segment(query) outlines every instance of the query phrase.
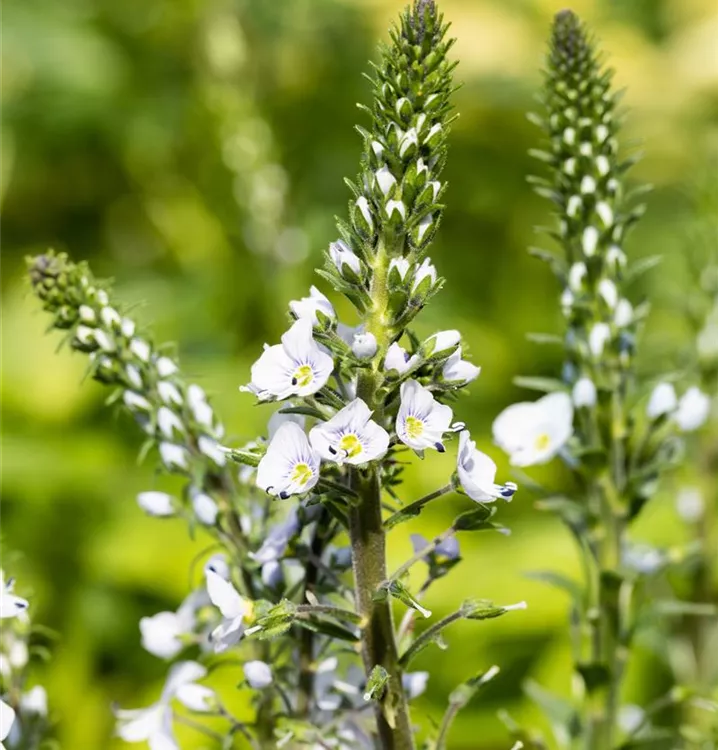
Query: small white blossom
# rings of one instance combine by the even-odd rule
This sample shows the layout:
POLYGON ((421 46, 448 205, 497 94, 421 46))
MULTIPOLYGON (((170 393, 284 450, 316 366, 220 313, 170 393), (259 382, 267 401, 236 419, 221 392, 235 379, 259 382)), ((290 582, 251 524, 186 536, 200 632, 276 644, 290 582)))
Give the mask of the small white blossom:
POLYGON ((678 402, 674 386, 666 382, 662 382, 655 386, 650 396, 646 411, 648 418, 654 420, 664 415, 674 412, 678 406, 678 402))
POLYGON ((0 743, 7 739, 13 726, 16 716, 14 709, 0 698, 0 743))
POLYGON ((699 429, 706 421, 710 413, 711 405, 710 398, 697 387, 693 386, 687 390, 685 394, 681 397, 674 415, 674 418, 682 432, 690 432, 699 429))
POLYGON ((176 612, 164 611, 150 617, 142 617, 139 624, 143 649, 160 658, 169 660, 174 658, 186 647, 181 637, 191 634, 196 624, 196 610, 207 602, 204 592, 192 592, 184 601, 176 612))
POLYGON ((156 366, 158 374, 162 378, 168 377, 178 371, 178 366, 168 357, 162 356, 157 359, 156 366))
POLYGON ((415 354, 410 357, 407 351, 396 342, 391 344, 387 351, 384 362, 384 368, 388 371, 396 370, 401 375, 413 368, 420 360, 419 356, 415 354))
POLYGON ((598 143, 603 143, 607 138, 609 134, 608 127, 604 124, 599 124, 595 130, 595 136, 598 143))
MULTIPOLYGON (((331 259, 340 275, 344 275, 343 266, 346 265, 356 276, 361 276, 361 265, 359 257, 355 254, 343 240, 338 240, 329 244, 329 250, 331 259)), ((331 305, 327 299, 327 303, 331 309, 331 305)), ((329 316, 334 318, 334 315, 329 316)), ((332 313, 334 312, 332 307, 332 313)))
POLYGON ((336 319, 336 314, 330 300, 315 286, 310 287, 310 295, 299 300, 290 301, 289 305, 291 311, 297 319, 305 318, 311 321, 312 325, 319 325, 320 321, 317 313, 319 312, 331 320, 336 319))
POLYGON ((206 394, 202 388, 195 384, 190 384, 187 389, 187 399, 188 405, 196 422, 207 427, 212 427, 214 422, 214 416, 213 411, 207 400, 206 394))
POLYGON ((20 708, 22 713, 33 714, 40 716, 47 716, 48 710, 48 703, 46 690, 40 685, 36 685, 28 691, 21 695, 20 700, 20 708))
MULTIPOLYGON (((206 676, 206 669, 197 662, 181 662, 174 665, 170 670, 160 698, 158 702, 146 708, 129 710, 125 709, 116 709, 115 714, 117 721, 117 735, 126 742, 148 742, 151 750, 179 750, 172 728, 173 714, 171 703, 174 698, 195 710, 194 692, 191 687, 202 687, 194 685, 195 681, 206 676)), ((202 690, 209 691, 209 687, 202 690)))
POLYGON ((368 359, 374 356, 377 350, 377 342, 375 337, 372 333, 366 332, 361 332, 354 335, 352 345, 352 352, 358 359, 368 359))
POLYGON ((411 291, 415 292, 425 278, 430 279, 430 287, 434 286, 437 279, 437 273, 435 268, 428 257, 426 258, 415 272, 414 279, 412 284, 411 291))
POLYGON ((142 389, 144 384, 141 375, 140 371, 135 365, 129 364, 125 366, 125 371, 128 379, 133 387, 138 389, 142 389))
POLYGON ((462 349, 460 345, 456 350, 446 361, 442 369, 442 377, 445 381, 450 382, 466 384, 476 379, 480 375, 481 368, 468 361, 462 359, 462 349))
POLYGON ((328 421, 313 427, 309 434, 309 439, 312 446, 322 459, 342 464, 361 465, 380 458, 386 454, 389 444, 389 435, 383 428, 371 419, 371 412, 363 400, 356 399, 342 409, 328 421))
POLYGON ((114 308, 107 306, 100 309, 100 316, 104 326, 111 327, 116 325, 119 326, 121 322, 120 316, 114 308))
POLYGON ((433 222, 433 214, 427 214, 420 220, 417 226, 417 242, 421 242, 424 236, 427 231, 431 226, 433 222))
POLYGON ((256 485, 268 493, 285 499, 291 495, 305 493, 314 487, 319 479, 320 456, 311 446, 302 428, 294 422, 286 422, 278 429, 258 467, 256 485))
POLYGON ((594 193, 597 187, 595 179, 589 175, 584 175, 581 182, 580 187, 581 193, 586 194, 594 193))
POLYGON ((591 143, 587 141, 583 141, 579 146, 579 153, 584 156, 590 157, 593 153, 593 147, 591 143))
POLYGON ((94 329, 93 333, 94 339, 98 346, 105 352, 113 352, 116 347, 115 342, 103 329, 94 329))
POLYGON ((601 220, 606 228, 612 226, 614 219, 613 211, 609 204, 603 201, 599 201, 596 205, 595 210, 601 220))
POLYGON ((214 526, 219 512, 219 509, 216 502, 207 494, 199 491, 193 491, 191 494, 191 500, 194 512, 198 520, 203 524, 209 526, 214 526))
POLYGON ((596 168, 600 176, 604 176, 608 174, 610 170, 610 163, 608 159, 605 155, 598 155, 595 160, 596 168))
POLYGON ((4 619, 13 618, 25 613, 28 608, 29 604, 27 600, 16 596, 12 593, 14 584, 13 578, 5 583, 3 571, 0 571, 0 619, 4 619))
POLYGON ((439 354, 453 349, 458 346, 461 340, 461 333, 457 330, 446 330, 434 334, 427 339, 423 347, 428 355, 439 354))
POLYGON ((150 411, 152 407, 149 401, 143 396, 131 390, 126 390, 123 394, 123 403, 131 410, 150 411))
POLYGON ((160 442, 159 447, 160 455, 165 467, 169 469, 176 468, 186 469, 188 466, 188 453, 184 447, 168 442, 160 442))
POLYGON ((179 389, 172 383, 168 381, 162 380, 158 382, 157 387, 158 393, 163 402, 170 404, 182 405, 183 399, 179 389))
MULTIPOLYGON (((275 411, 268 421, 267 428, 267 436, 270 442, 278 430, 285 422, 293 422, 300 426, 304 430, 306 419, 302 414, 283 413, 281 409, 280 410, 275 411)), ((292 406, 291 402, 288 406, 292 406)))
POLYGON ((585 263, 581 262, 577 262, 571 265, 568 275, 568 285, 571 290, 576 291, 580 291, 587 276, 587 268, 585 263))
POLYGON ((459 448, 457 459, 457 473, 462 487, 468 496, 472 499, 479 502, 492 502, 498 498, 510 499, 517 490, 517 485, 511 481, 502 486, 495 483, 497 467, 491 458, 477 449, 474 441, 470 439, 470 434, 468 430, 464 430, 460 433, 459 448))
POLYGON ((226 463, 226 450, 221 447, 216 440, 205 435, 201 435, 198 440, 198 447, 201 453, 203 454, 219 466, 224 466, 226 463))
POLYGON ((312 322, 305 319, 299 319, 293 325, 281 338, 281 344, 273 346, 265 346, 265 350, 251 369, 252 383, 244 389, 256 393, 261 401, 273 397, 282 400, 293 395, 306 396, 314 394, 324 386, 331 375, 334 365, 332 357, 321 350, 312 337, 312 322))
POLYGON ((406 673, 402 674, 402 686, 409 700, 418 697, 425 692, 429 677, 429 673, 425 671, 420 672, 406 673))
POLYGON ((600 235, 598 229, 592 226, 588 226, 584 230, 582 237, 582 245, 584 253, 588 258, 594 255, 596 251, 599 238, 600 235))
POLYGON ((372 149, 377 158, 381 158, 384 152, 384 148, 382 144, 374 139, 371 143, 372 149))
POLYGON ((79 307, 79 314, 80 320, 84 323, 89 323, 91 324, 96 322, 96 316, 95 312, 92 308, 84 304, 79 307))
POLYGON ((430 129, 425 139, 425 143, 432 139, 433 136, 441 132, 443 128, 440 123, 435 123, 430 129))
POLYGON ((404 157, 408 149, 413 145, 418 147, 418 136, 415 128, 411 128, 405 132, 400 141, 399 148, 399 153, 400 157, 404 157))
POLYGON ((244 620, 252 611, 252 603, 241 596, 231 582, 207 566, 205 569, 207 592, 213 605, 219 609, 223 619, 222 623, 211 632, 211 639, 216 653, 222 652, 238 642, 242 637, 244 630, 244 620))
POLYGON ((175 514, 174 499, 171 495, 158 491, 147 491, 138 494, 137 498, 137 502, 141 509, 152 516, 161 517, 173 516, 175 514))
POLYGON ((394 185, 396 184, 396 178, 385 164, 375 172, 375 179, 383 195, 386 196, 394 185))
POLYGON ((144 339, 134 338, 130 342, 129 347, 130 351, 139 359, 144 362, 149 362, 151 353, 150 345, 144 339))
POLYGON ((568 393, 556 392, 547 395, 534 402, 521 402, 508 407, 497 417, 493 424, 493 434, 495 443, 509 454, 510 462, 516 466, 527 466, 546 463, 554 457, 568 441, 573 431, 573 406, 568 393))
POLYGON ((440 452, 444 452, 443 434, 451 429, 451 422, 453 415, 451 407, 438 403, 434 398, 431 392, 414 380, 408 380, 402 384, 400 392, 401 402, 396 421, 396 430, 399 440, 411 448, 418 451, 428 448, 434 448, 440 452))
POLYGON ((705 501, 701 490, 695 487, 682 487, 679 492, 676 501, 676 509, 681 519, 687 523, 697 523, 702 519, 705 511, 705 501))
POLYGON ((576 408, 592 408, 596 405, 597 399, 597 390, 593 381, 588 377, 583 377, 576 381, 572 390, 572 397, 573 403, 576 408))
POLYGON ((627 299, 623 298, 618 301, 615 309, 614 320, 615 325, 620 328, 624 328, 630 325, 633 321, 633 316, 634 312, 631 304, 627 299))
POLYGON ((168 439, 173 439, 175 431, 181 434, 185 432, 184 426, 180 418, 172 410, 165 406, 161 406, 157 412, 157 423, 161 433, 168 439))
POLYGON ((243 667, 245 678, 250 687, 257 689, 263 689, 271 685, 274 680, 270 666, 266 663, 258 660, 254 660, 245 663, 243 667))
POLYGON ((398 212, 402 220, 404 220, 406 216, 406 208, 403 202, 399 200, 389 200, 386 204, 386 211, 387 215, 391 220, 394 211, 398 212))
POLYGON ((598 293, 604 300, 607 306, 612 309, 616 308, 618 301, 618 290, 615 283, 609 279, 603 278, 599 283, 597 289, 598 293))
POLYGON ((597 358, 601 356, 607 343, 611 341, 611 330, 609 325, 605 323, 600 322, 594 324, 589 332, 588 341, 589 349, 592 355, 597 358))
POLYGON ((566 212, 569 217, 574 218, 578 215, 582 207, 582 201, 581 197, 577 195, 573 195, 568 199, 566 207, 566 212))
POLYGON ((411 266, 408 260, 403 257, 398 258, 394 258, 390 261, 388 269, 388 273, 391 274, 392 269, 396 269, 402 281, 404 281, 411 266))
POLYGON ((120 327, 121 332, 125 337, 129 339, 133 337, 136 329, 135 322, 128 318, 123 318, 120 327))
POLYGON ((356 205, 370 229, 373 229, 373 221, 369 204, 367 199, 365 196, 361 196, 356 200, 356 205))
POLYGON ((575 128, 569 127, 564 130, 563 135, 563 140, 567 145, 571 145, 575 144, 576 137, 576 133, 575 128))

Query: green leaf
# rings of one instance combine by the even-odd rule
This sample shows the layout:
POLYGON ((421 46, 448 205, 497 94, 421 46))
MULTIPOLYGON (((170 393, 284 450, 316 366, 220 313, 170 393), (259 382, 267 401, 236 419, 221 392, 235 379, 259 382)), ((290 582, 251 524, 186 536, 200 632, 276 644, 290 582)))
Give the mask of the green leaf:
POLYGON ((659 600, 653 602, 653 606, 657 612, 663 615, 681 615, 715 617, 718 613, 718 606, 710 603, 691 602, 679 600, 659 600))
POLYGON ((560 391, 565 391, 566 387, 562 381, 554 378, 534 376, 517 376, 512 379, 514 384, 520 387, 546 393, 550 393, 560 391))
POLYGON ((606 686, 610 683, 610 671, 607 665, 596 662, 591 663, 585 663, 577 665, 577 670, 582 677, 588 693, 590 694, 606 686))
POLYGON ((410 608, 414 609, 422 614, 426 618, 430 617, 432 613, 431 611, 425 608, 415 599, 404 585, 399 581, 394 580, 390 582, 386 588, 389 594, 410 608))
POLYGON ((262 456, 246 451, 231 449, 227 454, 230 459, 236 462, 246 465, 254 467, 258 466, 262 456))
POLYGON ((660 264, 663 260, 663 256, 657 255, 651 255, 653 256, 648 256, 632 263, 627 269, 624 275, 624 282, 627 284, 633 281, 660 264))
POLYGON ((563 698, 550 692, 533 680, 527 680, 524 684, 524 691, 542 710, 550 722, 555 737, 559 746, 568 747, 567 739, 580 736, 581 730, 580 714, 572 704, 563 698))
POLYGON ((452 525, 456 531, 466 531, 483 530, 485 527, 485 522, 493 516, 496 512, 496 507, 486 505, 479 503, 477 507, 458 516, 454 521, 452 525))
POLYGON ((363 698, 367 702, 372 700, 381 701, 384 695, 389 678, 387 670, 382 665, 375 665, 372 670, 368 678, 363 698))
POLYGON ((532 571, 524 574, 529 579, 543 582, 568 593, 574 601, 580 602, 584 596, 584 591, 580 583, 560 573, 553 571, 532 571))
POLYGON ((359 641, 357 634, 335 622, 318 618, 310 618, 308 619, 298 619, 294 620, 294 624, 305 629, 331 637, 340 640, 355 643, 359 641))

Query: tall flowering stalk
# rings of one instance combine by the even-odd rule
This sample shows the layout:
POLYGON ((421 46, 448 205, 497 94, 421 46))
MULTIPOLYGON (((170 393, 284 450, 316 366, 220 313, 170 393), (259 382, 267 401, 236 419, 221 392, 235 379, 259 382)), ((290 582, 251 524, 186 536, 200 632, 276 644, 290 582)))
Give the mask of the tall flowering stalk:
POLYGON ((637 628, 657 607, 643 596, 643 579, 651 570, 630 540, 630 526, 656 491, 659 476, 676 461, 678 432, 697 427, 695 393, 687 392, 679 404, 672 385, 663 382, 653 391, 646 407, 647 385, 636 377, 637 336, 648 308, 628 301, 629 282, 648 264, 628 264, 624 246, 630 229, 644 211, 624 185, 624 176, 632 161, 621 159, 618 149, 620 118, 616 111, 618 95, 611 87, 612 71, 604 66, 589 32, 570 10, 556 15, 550 41, 543 92, 544 116, 532 116, 548 136, 545 150, 532 152, 548 167, 548 177, 532 178, 538 192, 553 202, 558 226, 548 231, 563 250, 563 256, 541 250, 535 252, 550 264, 563 287, 560 300, 565 319, 564 363, 560 379, 519 379, 524 385, 553 391, 536 402, 512 405, 494 423, 494 438, 509 454, 515 466, 531 466, 560 456, 574 474, 575 485, 559 496, 548 493, 539 506, 558 513, 573 532, 583 560, 583 584, 549 573, 547 579, 573 594, 573 639, 577 693, 571 705, 560 704, 535 685, 529 688, 533 696, 549 710, 560 746, 606 750, 633 739, 633 735, 651 736, 650 716, 632 728, 619 727, 622 682, 637 628))
MULTIPOLYGON (((251 382, 241 388, 263 402, 280 402, 262 437, 241 447, 223 445, 223 430, 202 389, 183 381, 177 363, 113 305, 107 289, 93 278, 87 267, 51 253, 30 260, 30 279, 57 329, 67 330, 71 348, 89 354, 92 377, 114 388, 114 398, 132 414, 168 471, 185 479, 182 499, 154 489, 138 496, 139 505, 154 516, 181 515, 206 527, 224 551, 206 560, 203 580, 176 611, 145 617, 140 624, 143 646, 153 654, 170 661, 192 648, 196 658, 173 664, 158 702, 145 709, 117 710, 118 734, 125 740, 176 749, 172 722, 187 711, 225 719, 224 747, 241 735, 250 746, 410 749, 416 745, 407 702, 423 690, 429 674, 407 672, 412 660, 456 621, 492 619, 525 604, 498 606, 489 601, 469 598, 450 614, 420 631, 414 618, 433 616, 422 601, 433 584, 461 562, 457 533, 504 528, 492 522, 496 499, 509 500, 517 489, 514 483, 497 484, 495 462, 479 451, 463 423, 454 421, 452 405, 458 391, 478 376, 479 368, 463 358, 461 334, 456 330, 441 331, 422 341, 413 330, 414 320, 443 284, 426 253, 440 221, 452 83, 445 26, 433 0, 417 0, 401 17, 374 70, 370 128, 359 128, 364 144, 360 175, 350 186, 349 222, 339 222, 340 239, 330 244, 321 276, 352 302, 359 316, 353 328, 339 321, 331 301, 315 286, 305 298, 290 302, 291 325, 276 345, 268 346, 251 368, 251 382), (476 504, 431 541, 413 535, 414 554, 394 571, 387 571, 386 550, 390 529, 417 516, 426 505, 454 491, 463 491, 476 504), (405 453, 443 452, 458 433, 456 469, 443 485, 406 506, 397 505, 405 453), (254 717, 240 721, 203 680, 218 663, 215 653, 237 652, 255 708, 254 717), (427 566, 427 576, 418 591, 408 589, 406 574, 419 563, 427 566), (394 622, 394 606, 405 608, 399 624, 394 622), (374 720, 362 709, 373 703, 374 720), (354 663, 357 650, 362 654, 362 668, 354 663)), ((476 673, 450 695, 447 713, 431 743, 445 749, 454 717, 499 669, 495 667, 476 673)), ((216 739, 216 732, 193 720, 193 727, 216 739)))

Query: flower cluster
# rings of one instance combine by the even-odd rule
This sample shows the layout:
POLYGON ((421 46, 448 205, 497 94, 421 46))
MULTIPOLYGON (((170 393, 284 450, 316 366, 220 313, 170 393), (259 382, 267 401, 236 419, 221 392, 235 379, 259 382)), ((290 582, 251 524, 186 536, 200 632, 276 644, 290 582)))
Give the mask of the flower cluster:
POLYGON ((6 581, 0 570, 0 617, 2 628, 0 635, 0 748, 38 748, 49 735, 50 727, 48 716, 47 695, 42 685, 27 688, 29 662, 39 649, 28 613, 29 602, 15 594, 13 579, 6 581))
MULTIPOLYGON (((479 450, 464 423, 453 418, 456 394, 479 376, 480 369, 466 358, 461 333, 446 329, 423 339, 411 328, 416 316, 444 284, 427 253, 441 216, 452 83, 445 24, 433 0, 418 0, 403 13, 374 71, 370 129, 360 129, 364 146, 359 178, 351 184, 350 222, 338 224, 340 237, 329 244, 321 276, 356 307, 357 320, 341 322, 330 299, 316 287, 289 305, 290 326, 275 345, 266 345, 242 390, 276 406, 264 434, 248 445, 227 447, 221 424, 200 386, 185 384, 176 361, 111 302, 108 289, 93 278, 87 267, 50 252, 29 261, 32 286, 58 329, 67 330, 71 348, 89 355, 91 376, 115 389, 115 399, 133 416, 168 472, 185 478, 182 500, 156 489, 139 494, 138 504, 152 516, 184 516, 191 525, 199 522, 223 550, 205 562, 203 576, 178 609, 141 618, 141 645, 156 657, 173 662, 158 702, 144 709, 117 709, 117 733, 128 742, 148 741, 151 747, 177 748, 173 723, 187 711, 223 721, 229 738, 240 732, 252 746, 412 749, 415 743, 407 702, 424 690, 429 675, 406 671, 416 654, 442 637, 444 629, 459 619, 484 620, 524 607, 468 598, 455 612, 421 630, 414 616, 433 617, 423 600, 432 585, 462 561, 457 534, 489 529, 509 533, 493 521, 497 499, 509 500, 517 489, 513 482, 497 483, 495 462, 479 450), (390 530, 418 515, 425 505, 457 490, 475 502, 433 541, 415 539, 415 554, 391 574, 386 570, 386 546, 390 530), (405 506, 398 501, 404 454, 445 453, 457 443, 456 467, 442 487, 405 506), (255 712, 246 722, 231 714, 209 682, 219 654, 230 650, 237 655, 244 675, 239 688, 249 692, 255 712), (427 579, 417 591, 409 591, 406 574, 417 564, 427 565, 427 579), (407 607, 398 629, 393 622, 392 599, 407 607), (362 669, 352 654, 361 651, 362 669), (363 711, 369 701, 375 716, 363 711)), ((494 668, 461 686, 467 697, 496 673, 494 668)), ((450 703, 438 740, 442 747, 459 704, 450 703)), ((214 736, 201 722, 191 725, 214 736)))
POLYGON ((708 416, 709 400, 697 387, 691 387, 678 399, 673 385, 664 381, 651 390, 635 376, 638 334, 647 309, 628 300, 627 287, 641 267, 629 264, 624 247, 630 229, 644 211, 624 189, 624 176, 633 161, 620 158, 617 138, 621 121, 616 111, 618 96, 611 88, 612 72, 605 67, 586 29, 571 11, 562 11, 555 18, 546 69, 544 92, 545 116, 531 115, 547 136, 546 149, 532 151, 549 169, 547 178, 532 178, 538 193, 554 202, 557 226, 547 231, 562 248, 562 255, 541 250, 534 253, 550 264, 563 287, 560 300, 566 327, 564 342, 565 359, 560 378, 521 378, 522 384, 550 392, 535 402, 513 404, 494 421, 494 438, 517 467, 536 466, 559 456, 576 477, 575 488, 558 496, 547 488, 539 506, 559 514, 578 540, 586 575, 582 586, 572 587, 577 689, 557 732, 584 739, 590 749, 628 746, 634 737, 648 743, 653 731, 648 717, 633 731, 622 730, 619 720, 620 690, 633 635, 652 609, 636 582, 666 562, 629 542, 629 526, 656 491, 659 477, 677 462, 679 433, 699 430, 708 416))

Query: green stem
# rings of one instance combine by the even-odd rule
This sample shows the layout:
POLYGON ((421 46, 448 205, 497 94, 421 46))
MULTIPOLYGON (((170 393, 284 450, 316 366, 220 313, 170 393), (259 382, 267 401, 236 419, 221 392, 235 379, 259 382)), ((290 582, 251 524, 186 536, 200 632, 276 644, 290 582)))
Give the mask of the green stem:
POLYGON ((452 491, 455 488, 451 482, 443 487, 402 508, 390 516, 383 524, 387 530, 391 528, 403 518, 408 518, 412 515, 418 515, 418 512, 426 505, 432 501, 439 498, 452 491))
POLYGON ((356 624, 362 623, 362 616, 355 612, 334 606, 318 604, 318 605, 307 604, 297 606, 296 611, 299 615, 307 616, 322 615, 333 617, 338 620, 344 621, 356 624))
MULTIPOLYGON (((414 744, 407 703, 402 684, 402 673, 399 665, 390 600, 374 601, 374 594, 386 579, 386 533, 383 526, 381 481, 377 468, 371 467, 366 471, 352 469, 351 485, 360 498, 350 509, 349 520, 357 608, 363 619, 362 638, 362 654, 367 676, 377 664, 385 669, 389 677, 384 699, 376 708, 377 728, 381 750, 414 750, 414 744)), ((359 378, 357 392, 373 412, 376 420, 381 422, 383 406, 375 396, 381 378, 380 365, 391 338, 387 317, 388 292, 387 279, 389 256, 385 242, 380 237, 373 262, 373 273, 371 289, 372 307, 365 319, 366 329, 376 337, 378 350, 370 367, 362 372, 359 378)))
POLYGON ((399 662, 402 667, 406 667, 414 656, 433 640, 436 635, 449 625, 463 618, 464 614, 462 610, 457 611, 443 618, 430 627, 417 638, 402 655, 399 662))
POLYGON ((456 533, 456 529, 452 526, 433 540, 426 546, 417 552, 408 560, 404 563, 390 576, 389 581, 394 581, 400 579, 414 564, 423 560, 445 541, 451 537, 456 533))

